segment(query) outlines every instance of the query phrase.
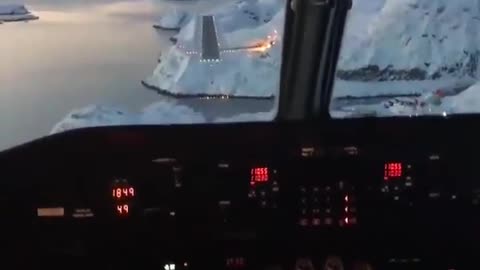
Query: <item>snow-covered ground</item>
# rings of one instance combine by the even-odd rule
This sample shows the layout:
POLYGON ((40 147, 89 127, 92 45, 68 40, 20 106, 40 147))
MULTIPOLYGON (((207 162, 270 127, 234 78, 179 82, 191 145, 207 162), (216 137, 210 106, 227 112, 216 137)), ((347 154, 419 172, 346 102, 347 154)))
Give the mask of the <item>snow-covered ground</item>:
POLYGON ((167 30, 178 30, 180 29, 187 23, 191 16, 188 12, 181 10, 178 8, 174 8, 164 11, 163 13, 160 17, 158 21, 153 25, 155 28, 167 30))
POLYGON ((210 12, 215 18, 219 39, 222 62, 211 64, 200 62, 200 38, 198 28, 199 19, 193 19, 176 35, 177 45, 172 47, 167 53, 163 54, 161 61, 152 74, 143 81, 146 85, 178 96, 213 95, 243 96, 250 97, 273 97, 279 89, 279 78, 281 62, 281 41, 264 52, 248 50, 227 51, 230 49, 255 45, 276 35, 279 40, 283 31, 284 15, 283 0, 245 0, 232 3, 210 12), (197 51, 197 54, 187 54, 185 47, 192 48, 197 51))
MULTIPOLYGON (((477 69, 480 53, 476 44, 480 44, 480 40, 476 34, 480 32, 480 15, 478 1, 466 0, 453 1, 445 0, 355 0, 348 22, 341 55, 338 66, 338 79, 334 91, 334 97, 345 96, 367 96, 383 94, 423 94, 441 88, 450 88, 456 85, 470 85, 477 80, 477 69)), ((174 46, 164 56, 152 75, 145 79, 146 84, 176 95, 195 95, 199 94, 266 97, 275 95, 278 88, 279 72, 281 60, 281 47, 274 46, 267 56, 246 51, 222 54, 223 62, 210 66, 200 63, 198 54, 186 55, 184 49, 174 46)), ((283 1, 271 0, 246 0, 223 6, 211 12, 215 17, 218 29, 222 34, 220 45, 228 48, 249 46, 261 41, 275 30, 282 33, 284 20, 283 1)), ((192 20, 175 36, 180 43, 194 48, 195 32, 197 20, 192 20)))
POLYGON ((376 7, 365 8, 366 3, 372 0, 357 0, 355 7, 363 6, 363 9, 359 8, 352 10, 354 20, 347 25, 347 36, 355 36, 355 42, 347 42, 343 48, 339 63, 339 70, 344 71, 349 71, 370 67, 378 67, 375 71, 370 70, 364 80, 379 77, 389 79, 405 78, 412 77, 417 78, 434 79, 449 75, 457 77, 466 76, 477 76, 480 35, 480 2, 475 0, 388 0, 383 3, 377 0, 371 3, 376 3, 376 7), (359 25, 367 26, 365 31, 358 31, 359 25), (411 74, 399 75, 401 71, 411 74), (365 19, 364 23, 360 23, 361 18, 365 19), (360 36, 351 32, 360 32, 360 36), (391 74, 392 78, 384 77, 391 74))
MULTIPOLYGON (((279 42, 267 51, 237 51, 224 54, 220 64, 211 66, 199 62, 198 56, 187 55, 179 46, 172 46, 167 53, 163 52, 161 61, 153 75, 146 81, 161 89, 167 89, 175 94, 191 94, 202 93, 271 97, 278 88, 281 57, 281 47, 279 42)), ((51 134, 79 128, 101 126, 121 125, 209 123, 240 122, 271 121, 276 115, 275 111, 256 113, 245 113, 251 109, 245 108, 244 112, 237 115, 227 116, 211 116, 207 117, 200 112, 174 101, 159 101, 148 106, 139 112, 133 112, 124 108, 100 105, 92 105, 72 111, 53 127, 51 134)), ((221 27, 224 35, 219 39, 223 44, 228 41, 229 45, 234 47, 251 46, 264 39, 275 30, 277 36, 281 35, 283 27, 276 27, 283 24, 284 12, 281 8, 283 0, 248 0, 222 5, 213 12, 217 25, 221 27)), ((188 24, 182 27, 177 36, 181 45, 187 43, 195 38, 196 23, 194 19, 187 18, 188 24)), ((161 18, 162 27, 176 25, 182 12, 178 9, 178 14, 161 18)))
POLYGON ((261 122, 273 120, 276 114, 275 110, 268 112, 239 114, 231 117, 216 118, 209 121, 199 112, 197 112, 187 106, 178 104, 170 101, 160 101, 147 106, 141 113, 134 113, 122 108, 98 105, 93 105, 74 110, 53 127, 50 134, 60 133, 69 130, 81 128, 105 126, 138 125, 155 125, 186 124, 219 123, 244 122, 261 122))
POLYGON ((214 123, 227 123, 248 122, 268 122, 274 120, 277 114, 277 111, 275 107, 274 109, 268 112, 250 113, 245 113, 230 117, 220 117, 213 120, 214 123))
POLYGON ((202 114, 194 111, 189 107, 171 102, 163 101, 159 101, 148 106, 140 113, 134 113, 122 108, 118 108, 109 106, 93 105, 72 111, 63 119, 53 127, 51 134, 63 132, 69 130, 88 127, 126 125, 173 124, 182 124, 205 123, 206 121, 202 114))
MULTIPOLYGON (((468 93, 470 104, 476 104, 474 92, 479 88, 471 86, 479 81, 480 45, 480 1, 474 0, 355 0, 346 28, 342 51, 338 64, 337 80, 334 87, 332 108, 336 117, 360 116, 373 114, 377 116, 438 114, 461 113, 467 111, 459 108, 468 99, 460 98, 468 93), (421 102, 422 97, 429 96, 440 88, 447 92, 447 96, 441 98, 440 104, 430 104, 421 108, 415 108, 409 105, 416 102, 421 102), (405 97, 373 104, 369 101, 373 97, 381 95, 393 96, 414 94, 420 97, 405 97), (348 97, 367 97, 363 101, 359 99, 352 100, 352 104, 344 106, 339 110, 339 106, 335 104, 335 99, 348 97)), ((464 106, 471 108, 469 104, 464 106)))
MULTIPOLYGON (((454 113, 480 112, 480 88, 478 68, 480 53, 480 0, 355 0, 347 27, 338 67, 339 73, 334 89, 331 115, 335 117, 447 115, 454 113)), ((176 36, 178 43, 163 54, 161 61, 151 76, 144 80, 146 84, 178 96, 204 94, 219 95, 237 95, 263 97, 275 95, 278 85, 281 57, 281 46, 274 46, 265 52, 240 50, 222 54, 222 62, 213 64, 200 63, 198 54, 186 54, 187 48, 194 48, 199 19, 192 18, 176 36)), ((99 106, 92 106, 72 112, 53 129, 52 133, 73 128, 92 126, 154 123, 159 124, 182 123, 215 123, 253 121, 271 121, 275 115, 275 111, 261 113, 241 114, 231 117, 218 117, 208 120, 200 113, 185 106, 169 102, 160 102, 150 106, 140 113, 132 113, 124 110, 99 106)), ((216 24, 223 34, 219 38, 221 48, 249 46, 263 40, 275 30, 281 38, 284 21, 283 1, 271 0, 242 0, 229 5, 225 5, 209 13, 215 16, 216 24)))
POLYGON ((465 89, 476 82, 476 79, 467 77, 466 78, 458 79, 452 78, 437 80, 425 80, 407 81, 403 80, 397 81, 369 81, 365 82, 359 81, 348 81, 339 79, 335 82, 335 86, 333 94, 333 98, 349 96, 354 97, 367 97, 385 95, 420 95, 434 91, 438 89, 443 89, 448 91, 452 91, 455 89, 461 88, 465 89))
MULTIPOLYGON (((381 95, 389 96, 395 96, 390 93, 380 94, 377 97, 369 96, 377 102, 369 102, 369 98, 359 99, 348 99, 341 100, 344 104, 340 106, 334 102, 331 109, 332 116, 337 118, 371 116, 410 116, 433 115, 439 115, 446 116, 452 114, 475 113, 480 113, 480 82, 465 84, 452 84, 448 87, 439 87, 434 91, 428 91, 409 96, 385 97, 381 97, 381 95)), ((427 83, 440 85, 440 82, 423 82, 427 83)), ((384 83, 395 85, 389 81, 384 83)), ((405 92, 406 95, 411 94, 405 92)), ((401 93, 401 89, 398 94, 401 93)))
POLYGON ((3 20, 3 22, 18 21, 35 20, 39 18, 31 13, 30 12, 24 5, 16 4, 0 4, 0 24, 3 20))
POLYGON ((455 96, 445 98, 443 107, 444 106, 449 113, 476 113, 474 114, 480 113, 480 83, 476 83, 467 89, 463 92, 455 96))

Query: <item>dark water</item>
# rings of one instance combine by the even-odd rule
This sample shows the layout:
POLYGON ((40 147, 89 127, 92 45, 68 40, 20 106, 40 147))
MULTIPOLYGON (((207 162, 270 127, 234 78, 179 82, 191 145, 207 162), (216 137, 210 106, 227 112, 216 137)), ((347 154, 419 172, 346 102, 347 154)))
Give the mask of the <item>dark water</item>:
MULTIPOLYGON (((108 0, 27 0, 26 4, 41 20, 29 22, 7 23, 0 26, 0 150, 47 135, 53 126, 73 109, 93 104, 100 104, 120 106, 135 112, 156 101, 166 98, 146 89, 140 84, 141 80, 152 73, 161 51, 166 51, 171 44, 168 38, 175 33, 154 30, 151 25, 160 12, 174 2, 140 0, 120 1, 108 0)), ((204 113, 209 118, 217 116, 228 116, 243 112, 268 111, 274 102, 269 101, 221 100, 215 101, 209 100, 187 99, 178 101, 204 113)), ((184 7, 194 9, 206 8, 218 0, 204 0, 206 4, 185 1, 184 7)))

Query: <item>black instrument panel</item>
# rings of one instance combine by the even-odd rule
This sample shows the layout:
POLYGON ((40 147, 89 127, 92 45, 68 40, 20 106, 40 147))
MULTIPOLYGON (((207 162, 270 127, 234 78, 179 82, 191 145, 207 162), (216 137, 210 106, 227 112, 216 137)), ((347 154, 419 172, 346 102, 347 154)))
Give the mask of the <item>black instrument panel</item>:
POLYGON ((314 258, 335 254, 353 260, 357 258, 392 269, 408 265, 408 269, 433 262, 442 267, 459 267, 474 262, 474 244, 480 237, 476 229, 480 223, 480 182, 475 174, 477 161, 472 157, 478 146, 467 143, 476 136, 472 134, 462 140, 455 140, 450 132, 436 133, 444 122, 434 120, 422 123, 397 122, 395 127, 376 121, 359 122, 336 124, 326 123, 317 127, 304 124, 250 124, 204 127, 152 127, 89 129, 57 135, 5 152, 0 158, 6 169, 4 179, 16 179, 5 184, 1 197, 4 202, 2 211, 9 217, 7 225, 27 232, 23 244, 52 256, 62 250, 69 250, 77 256, 96 257, 103 255, 105 262, 117 266, 116 258, 124 258, 120 265, 128 265, 127 258, 140 258, 144 261, 175 261, 177 267, 214 265, 218 268, 240 268, 279 263, 284 264, 298 257, 310 256, 314 258), (408 132, 393 132, 403 125, 408 132), (40 249, 47 242, 53 247, 40 249), (210 253, 209 260, 199 254, 210 253))

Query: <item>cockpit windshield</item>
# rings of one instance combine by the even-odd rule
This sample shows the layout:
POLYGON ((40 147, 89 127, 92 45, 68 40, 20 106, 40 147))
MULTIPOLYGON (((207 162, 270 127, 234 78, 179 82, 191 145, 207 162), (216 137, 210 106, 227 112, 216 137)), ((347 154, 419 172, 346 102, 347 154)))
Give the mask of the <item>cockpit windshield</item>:
POLYGON ((340 118, 372 116, 405 116, 444 115, 480 112, 480 73, 479 68, 480 46, 480 0, 354 0, 346 26, 336 76, 330 110, 332 116, 340 118))
POLYGON ((0 151, 47 135, 85 127, 121 125, 214 123, 248 121, 271 121, 276 113, 276 99, 279 88, 282 44, 286 0, 85 0, 24 0, 20 2, 0 2, 0 151))

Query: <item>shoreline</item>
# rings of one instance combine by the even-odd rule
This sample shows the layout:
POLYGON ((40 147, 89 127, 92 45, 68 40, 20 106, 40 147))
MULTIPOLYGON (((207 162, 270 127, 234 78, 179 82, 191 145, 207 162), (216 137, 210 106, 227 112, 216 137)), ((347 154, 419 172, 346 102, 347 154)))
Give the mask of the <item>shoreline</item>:
POLYGON ((181 30, 181 27, 171 28, 164 27, 157 24, 154 24, 152 27, 155 29, 165 31, 173 31, 171 32, 175 31, 177 32, 181 30))
POLYGON ((39 20, 39 17, 35 17, 37 18, 32 18, 24 19, 26 18, 12 19, 0 19, 0 24, 4 23, 13 22, 27 22, 32 21, 39 20))
POLYGON ((274 95, 268 96, 250 96, 236 95, 214 94, 198 93, 200 94, 185 94, 173 93, 169 91, 152 85, 142 80, 141 84, 148 89, 156 92, 159 94, 180 99, 183 98, 195 98, 218 99, 238 99, 261 100, 272 100, 276 97, 274 95))
POLYGON ((187 20, 189 19, 189 15, 185 14, 180 19, 177 27, 166 27, 162 26, 159 24, 153 24, 153 28, 161 30, 170 31, 175 31, 179 32, 182 28, 187 20))
MULTIPOLYGON (((29 17, 18 17, 21 15, 17 15, 17 18, 5 18, 1 17, 6 15, 0 15, 0 24, 8 22, 20 22, 22 21, 26 22, 31 21, 38 20, 41 18, 38 16, 32 15, 29 17)), ((16 16, 14 15, 7 15, 10 16, 16 16)), ((23 16, 22 14, 21 16, 23 16)))

